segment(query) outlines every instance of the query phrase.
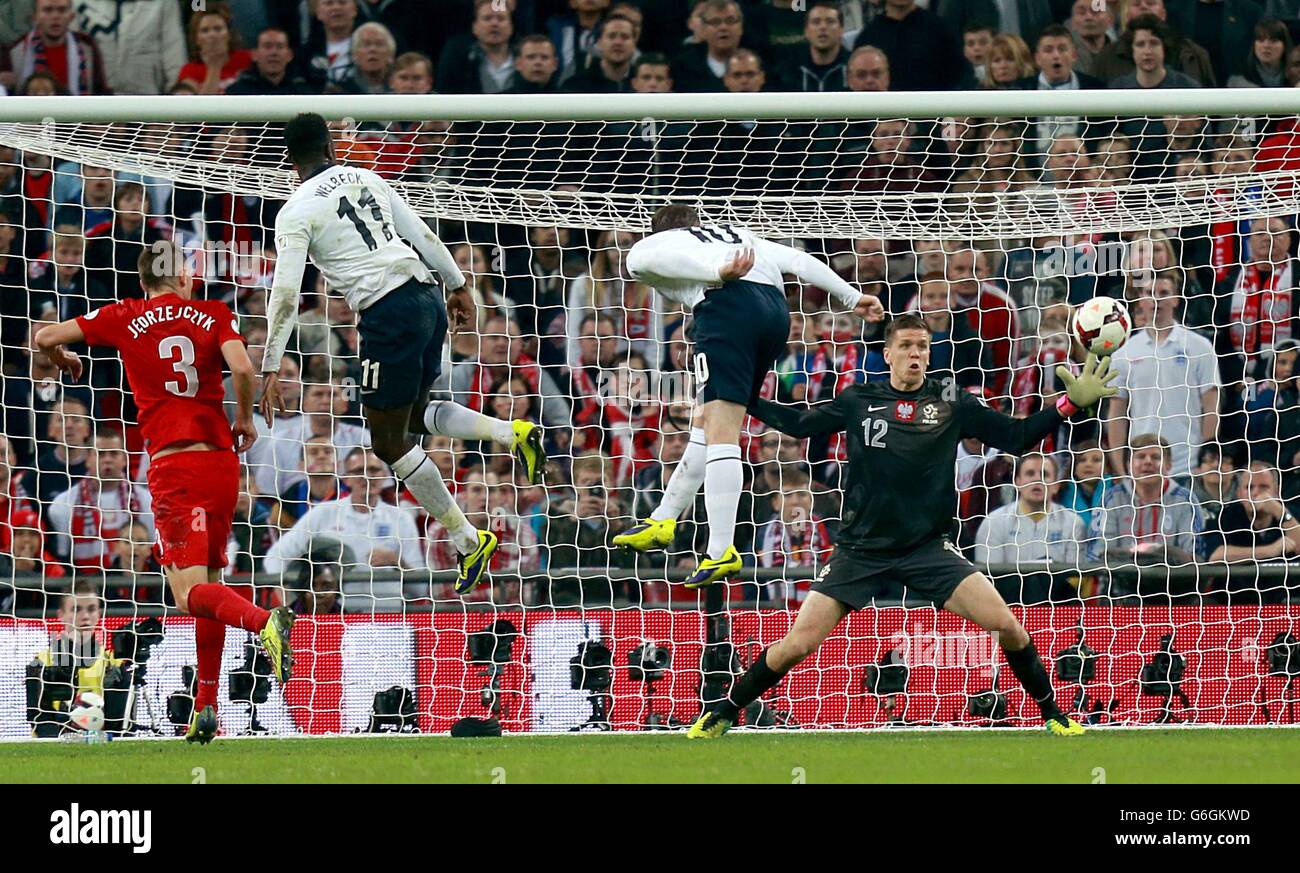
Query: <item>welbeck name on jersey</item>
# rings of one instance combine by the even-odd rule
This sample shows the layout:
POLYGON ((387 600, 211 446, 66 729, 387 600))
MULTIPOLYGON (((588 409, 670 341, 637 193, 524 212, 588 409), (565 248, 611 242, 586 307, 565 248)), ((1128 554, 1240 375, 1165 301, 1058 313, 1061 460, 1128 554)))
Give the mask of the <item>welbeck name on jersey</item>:
POLYGON ((188 320, 203 330, 211 332, 215 324, 215 318, 189 305, 178 307, 168 305, 157 309, 150 310, 131 320, 127 326, 133 340, 137 339, 152 326, 178 320, 188 320))
POLYGON ((363 185, 367 181, 355 172, 341 172, 331 178, 324 180, 315 190, 315 196, 326 197, 343 185, 363 185))

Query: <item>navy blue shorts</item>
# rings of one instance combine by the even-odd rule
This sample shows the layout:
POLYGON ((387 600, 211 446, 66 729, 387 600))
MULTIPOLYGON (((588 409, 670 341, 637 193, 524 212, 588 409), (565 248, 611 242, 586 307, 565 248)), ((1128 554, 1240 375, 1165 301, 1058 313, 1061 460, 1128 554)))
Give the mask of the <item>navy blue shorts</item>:
POLYGON ((747 406, 757 399, 766 375, 787 349, 790 327, 789 309, 783 292, 773 286, 743 281, 734 281, 707 292, 705 297, 694 309, 691 337, 694 343, 694 362, 698 396, 704 402, 721 399, 747 406))
POLYGON ((411 279, 361 312, 358 323, 362 375, 361 386, 362 405, 378 409, 392 409, 427 401, 432 385, 441 373, 442 355, 448 327, 448 317, 441 293, 437 287, 411 279))

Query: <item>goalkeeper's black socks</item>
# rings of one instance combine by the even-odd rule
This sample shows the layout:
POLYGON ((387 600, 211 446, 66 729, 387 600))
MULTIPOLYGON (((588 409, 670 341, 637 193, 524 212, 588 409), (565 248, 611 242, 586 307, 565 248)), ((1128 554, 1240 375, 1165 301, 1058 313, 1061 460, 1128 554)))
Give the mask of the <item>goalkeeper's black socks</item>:
POLYGON ((727 699, 713 707, 713 711, 722 717, 734 723, 742 710, 783 679, 786 672, 775 672, 767 666, 768 649, 764 649, 743 675, 733 684, 727 699))
POLYGON ((1032 639, 1025 648, 1013 651, 1004 648, 1005 657, 1014 674, 1030 697, 1037 703, 1044 719, 1061 716, 1062 714, 1055 701, 1054 691, 1049 677, 1032 639))

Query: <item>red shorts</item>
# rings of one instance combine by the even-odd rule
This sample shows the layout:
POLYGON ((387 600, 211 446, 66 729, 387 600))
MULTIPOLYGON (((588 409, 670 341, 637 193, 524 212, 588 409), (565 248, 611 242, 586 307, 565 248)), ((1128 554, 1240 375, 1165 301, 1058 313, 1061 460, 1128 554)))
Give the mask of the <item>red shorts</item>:
POLYGON ((190 451, 172 454, 151 462, 147 474, 158 538, 159 559, 162 566, 224 568, 227 564, 226 552, 238 495, 240 466, 238 458, 232 451, 190 451))

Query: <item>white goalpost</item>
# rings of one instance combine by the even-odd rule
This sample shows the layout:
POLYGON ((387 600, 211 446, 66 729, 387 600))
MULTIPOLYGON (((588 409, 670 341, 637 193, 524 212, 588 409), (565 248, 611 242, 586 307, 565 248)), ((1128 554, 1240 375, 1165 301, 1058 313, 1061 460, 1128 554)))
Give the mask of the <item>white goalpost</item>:
MULTIPOLYGON (((785 438, 750 420, 742 439, 747 485, 738 532, 748 565, 742 577, 698 595, 676 587, 698 548, 704 512, 689 511, 668 554, 636 557, 611 547, 611 536, 648 514, 685 447, 693 389, 689 315, 628 276, 624 257, 664 203, 696 204, 706 221, 797 244, 882 301, 891 315, 919 311, 936 334, 934 373, 1011 415, 1027 416, 1055 398, 1055 366, 1083 360, 1067 331, 1071 308, 1098 294, 1124 299, 1135 319, 1134 338, 1121 354, 1124 392, 1094 420, 1064 426, 1041 446, 1044 505, 1013 460, 968 439, 958 453, 953 542, 991 575, 1045 656, 1062 706, 1094 724, 1294 724, 1300 657, 1297 573, 1285 518, 1259 516, 1300 497, 1300 400, 1294 368, 1300 334, 1300 93, 1287 88, 1143 91, 617 95, 9 98, 0 102, 0 332, 4 449, 0 459, 0 738, 54 731, 86 659, 108 663, 132 692, 118 729, 173 736, 195 656, 193 624, 171 613, 157 565, 134 406, 117 361, 92 348, 83 382, 60 381, 30 345, 31 326, 72 317, 138 291, 133 259, 155 240, 175 238, 194 261, 204 296, 226 300, 260 361, 278 206, 299 184, 284 160, 279 129, 298 112, 320 112, 335 131, 338 158, 382 174, 437 231, 462 266, 479 308, 477 329, 449 338, 438 392, 497 418, 531 417, 545 425, 553 466, 541 487, 524 482, 501 447, 430 437, 425 444, 472 521, 502 538, 491 584, 464 600, 452 594, 448 535, 387 480, 373 491, 405 510, 402 531, 294 533, 313 506, 354 499, 347 459, 369 440, 361 418, 355 313, 310 270, 283 375, 292 406, 247 455, 227 577, 262 602, 296 606, 302 669, 285 689, 257 680, 256 656, 237 633, 227 634, 220 701, 226 733, 444 732, 462 718, 495 719, 508 731, 626 730, 686 724, 789 627, 812 579, 829 561, 845 510, 842 442, 785 438), (163 617, 162 634, 132 662, 113 656, 147 617, 163 617), (78 630, 69 619, 92 602, 99 618, 78 630), (1160 455, 1153 474, 1133 467, 1140 452, 1160 455)), ((825 729, 1038 723, 990 639, 967 623, 882 582, 877 605, 852 615, 824 647, 746 714, 748 724, 825 729)), ((791 343, 763 391, 782 403, 824 402, 853 383, 885 377, 879 328, 836 317, 824 291, 790 282, 791 343)))

